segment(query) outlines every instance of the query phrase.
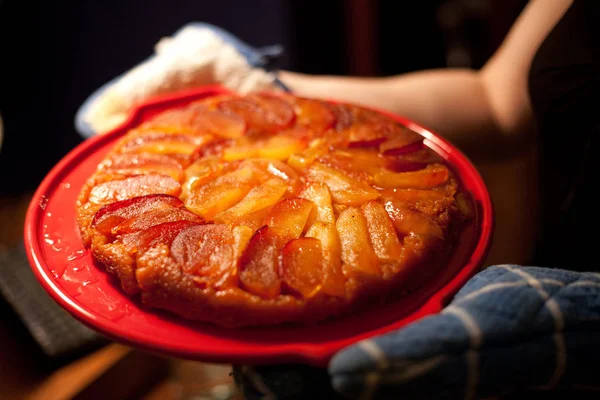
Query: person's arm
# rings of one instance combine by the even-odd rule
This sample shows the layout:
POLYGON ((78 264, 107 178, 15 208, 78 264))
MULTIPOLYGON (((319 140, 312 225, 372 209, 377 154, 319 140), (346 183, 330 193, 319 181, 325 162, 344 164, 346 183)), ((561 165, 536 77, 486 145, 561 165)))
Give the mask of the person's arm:
POLYGON ((285 71, 280 71, 280 79, 298 95, 336 99, 385 109, 408 117, 445 136, 469 154, 487 153, 486 149, 497 154, 502 149, 509 151, 531 141, 533 136, 532 115, 527 88, 527 79, 529 67, 537 49, 548 33, 570 6, 573 0, 531 0, 511 29, 502 45, 481 70, 453 69, 424 71, 383 78, 363 78, 307 75, 285 71))

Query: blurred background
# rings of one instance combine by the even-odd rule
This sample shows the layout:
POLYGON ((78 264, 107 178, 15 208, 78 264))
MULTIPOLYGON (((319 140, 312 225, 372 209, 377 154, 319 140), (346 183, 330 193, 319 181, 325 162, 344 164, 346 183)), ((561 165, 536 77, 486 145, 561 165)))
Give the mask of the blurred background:
MULTIPOLYGON (((106 385, 98 384, 116 371, 129 371, 136 368, 147 372, 138 377, 131 376, 112 388, 110 398, 181 398, 181 387, 168 382, 175 370, 178 383, 183 375, 196 384, 229 382, 228 368, 204 369, 196 364, 185 364, 115 345, 84 329, 68 344, 53 352, 40 337, 40 324, 25 315, 31 311, 17 306, 25 302, 14 296, 15 286, 8 281, 18 281, 20 290, 38 294, 33 304, 55 305, 44 293, 38 293, 31 275, 14 273, 16 268, 28 269, 19 251, 25 210, 29 196, 53 165, 82 140, 73 127, 74 114, 81 103, 98 87, 151 55, 155 43, 191 21, 208 22, 224 28, 255 47, 279 43, 284 46, 286 52, 278 67, 305 73, 374 76, 394 75, 422 69, 454 67, 480 68, 496 49, 526 2, 522 0, 427 0, 406 2, 394 0, 229 0, 209 1, 187 0, 106 0, 100 1, 64 0, 46 1, 0 0, 0 112, 2 116, 4 138, 0 154, 0 250, 9 255, 0 259, 0 350, 0 398, 107 398, 106 385)), ((484 178, 493 180, 494 170, 483 167, 484 178)), ((225 389, 221 388, 212 398, 228 398, 225 389)), ((57 318, 68 320, 69 316, 57 314, 57 318)))
POLYGON ((88 95, 102 84, 148 57, 153 51, 153 46, 161 37, 170 35, 189 21, 204 21, 220 26, 256 47, 280 42, 287 51, 280 67, 307 73, 378 76, 397 74, 421 69, 447 67, 480 67, 496 48, 526 0, 428 0, 416 2, 402 2, 391 0, 330 0, 326 1, 260 0, 227 0, 213 1, 179 0, 78 1, 74 0, 38 1, 2 0, 0 7, 0 109, 4 119, 5 141, 0 159, 3 183, 0 188, 3 192, 33 189, 52 165, 81 140, 73 129, 73 117, 77 108, 88 95))

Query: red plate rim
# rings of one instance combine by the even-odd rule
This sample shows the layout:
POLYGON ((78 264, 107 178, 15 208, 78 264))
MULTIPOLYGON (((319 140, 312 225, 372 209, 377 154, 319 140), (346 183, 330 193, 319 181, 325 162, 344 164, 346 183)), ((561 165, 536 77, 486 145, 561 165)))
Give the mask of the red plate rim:
MULTIPOLYGON (((382 110, 372 109, 393 119, 425 137, 425 144, 448 160, 452 168, 462 172, 461 180, 468 179, 470 192, 478 209, 479 219, 474 232, 476 238, 465 255, 465 262, 453 276, 446 276, 446 281, 426 298, 418 297, 419 303, 415 305, 413 310, 394 322, 348 337, 344 337, 322 343, 307 341, 264 343, 231 342, 237 346, 228 346, 231 331, 203 325, 166 317, 159 312, 158 319, 166 324, 172 324, 176 330, 179 323, 183 324, 181 330, 183 336, 198 340, 190 343, 179 343, 155 337, 147 332, 137 331, 117 320, 107 319, 85 304, 81 304, 80 297, 68 292, 44 257, 46 244, 40 230, 46 214, 46 205, 74 163, 82 162, 99 147, 108 145, 138 121, 143 114, 166 105, 183 104, 201 98, 231 92, 219 86, 206 86, 155 98, 134 109, 124 123, 110 132, 86 140, 66 155, 46 176, 33 196, 27 212, 24 235, 27 255, 35 275, 41 284, 54 300, 81 322, 111 338, 130 345, 178 357, 209 362, 244 364, 267 364, 299 362, 319 366, 325 366, 333 354, 342 348, 360 340, 397 329, 421 317, 441 311, 444 305, 480 268, 490 247, 494 224, 492 202, 483 179, 466 156, 443 138, 411 120, 382 110), (225 339, 218 336, 222 333, 225 339)), ((149 313, 151 319, 157 312, 135 309, 132 315, 149 313)), ((123 292, 121 300, 128 308, 130 300, 123 292)), ((267 327, 261 328, 276 332, 279 328, 267 327)), ((107 275, 103 270, 92 272, 107 275)), ((111 279, 101 277, 103 283, 111 279)), ((314 329, 318 332, 319 326, 305 329, 314 329)), ((335 320, 327 323, 335 324, 335 320)))

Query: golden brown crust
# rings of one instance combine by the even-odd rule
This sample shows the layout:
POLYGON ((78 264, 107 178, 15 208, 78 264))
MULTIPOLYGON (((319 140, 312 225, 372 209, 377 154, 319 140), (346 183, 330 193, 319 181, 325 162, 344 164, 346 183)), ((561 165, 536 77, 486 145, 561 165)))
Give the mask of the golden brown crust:
POLYGON ((427 278, 447 261, 466 213, 464 204, 456 201, 459 190, 455 177, 432 151, 422 147, 422 138, 377 113, 356 106, 336 105, 292 96, 254 95, 215 97, 160 115, 125 135, 83 187, 77 202, 77 219, 84 245, 91 249, 92 257, 118 278, 127 295, 140 293, 143 304, 168 310, 186 318, 230 326, 277 324, 287 322, 310 323, 357 310, 375 300, 388 301, 427 278))
POLYGON ((109 243, 104 235, 95 235, 92 240, 91 247, 92 256, 106 267, 107 271, 117 276, 121 283, 123 290, 128 294, 135 294, 139 292, 138 284, 135 275, 135 262, 131 254, 127 250, 123 244, 117 243, 109 243))
POLYGON ((274 324, 292 321, 301 322, 315 322, 341 312, 346 304, 340 299, 322 296, 308 304, 290 295, 281 296, 277 299, 265 300, 257 296, 235 287, 217 291, 210 287, 201 289, 195 282, 192 275, 184 273, 171 258, 167 246, 158 246, 147 253, 139 262, 142 266, 137 269, 136 275, 142 291, 142 299, 145 303, 177 313, 187 318, 217 323, 224 326, 233 327, 250 325, 274 324))

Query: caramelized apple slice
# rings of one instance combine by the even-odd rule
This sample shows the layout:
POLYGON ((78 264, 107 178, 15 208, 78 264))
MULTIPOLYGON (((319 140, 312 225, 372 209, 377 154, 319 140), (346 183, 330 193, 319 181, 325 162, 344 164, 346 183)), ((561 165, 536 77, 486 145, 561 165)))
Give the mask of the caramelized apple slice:
POLYGON ((196 182, 200 181, 205 182, 213 176, 217 175, 220 171, 232 170, 239 166, 239 164, 229 163, 223 163, 219 157, 213 156, 207 156, 197 160, 187 167, 185 171, 186 180, 195 178, 196 182))
POLYGON ((187 199, 190 195, 192 191, 192 188, 198 187, 208 182, 216 176, 219 176, 224 170, 228 169, 229 165, 221 162, 220 158, 210 156, 205 158, 199 159, 190 165, 185 171, 185 180, 182 189, 182 199, 187 199))
POLYGON ((224 274, 229 273, 231 269, 235 267, 232 231, 226 225, 207 224, 191 226, 181 231, 180 233, 173 241, 170 248, 172 256, 185 272, 196 275, 205 279, 208 284, 218 281, 224 274))
POLYGON ((277 135, 270 138, 258 147, 258 156, 265 158, 285 161, 293 154, 301 151, 307 146, 307 142, 305 138, 300 138, 291 136, 277 135))
POLYGON ((226 161, 232 161, 258 157, 268 159, 285 161, 293 154, 301 151, 307 146, 308 140, 307 136, 303 136, 304 130, 291 130, 274 135, 266 139, 259 140, 247 138, 237 141, 235 145, 228 147, 223 150, 223 159, 226 161))
POLYGON ((388 214, 382 205, 376 201, 370 201, 362 206, 362 212, 365 217, 371 243, 376 254, 380 261, 385 263, 390 262, 396 262, 401 258, 402 248, 397 233, 391 220, 388 214))
POLYGON ((339 215, 336 226, 341 245, 341 254, 342 260, 345 265, 344 273, 351 276, 357 273, 363 273, 369 275, 380 275, 381 272, 379 264, 379 260, 370 242, 369 234, 365 218, 357 207, 349 207, 339 215))
POLYGON ((279 273, 283 284, 292 291, 307 299, 314 297, 322 289, 323 267, 324 261, 321 249, 321 242, 317 239, 304 237, 292 240, 286 244, 282 251, 280 269, 279 273))
POLYGON ((336 119, 335 130, 339 132, 344 130, 351 126, 354 122, 353 107, 345 104, 339 104, 326 103, 326 105, 333 114, 336 119))
POLYGON ((193 121, 194 125, 198 127, 205 133, 218 137, 226 139, 233 139, 241 137, 246 133, 246 122, 239 116, 216 111, 207 111, 197 114, 193 121))
POLYGON ((204 222, 203 218, 184 208, 162 208, 152 210, 142 213, 130 218, 116 226, 110 231, 114 235, 122 235, 144 230, 163 223, 185 220, 195 222, 199 224, 204 222))
POLYGON ((304 171, 312 164, 315 159, 328 153, 329 151, 328 145, 326 140, 322 138, 315 139, 310 142, 308 148, 301 152, 296 154, 292 154, 289 158, 287 162, 293 168, 298 171, 304 171))
POLYGON ((168 222, 153 226, 145 230, 130 234, 123 237, 123 243, 127 246, 133 246, 138 249, 136 252, 137 258, 143 254, 149 249, 159 244, 164 244, 170 247, 175 238, 182 230, 191 226, 199 225, 199 223, 187 220, 179 220, 181 221, 168 222))
POLYGON ((253 132, 274 132, 286 128, 292 124, 295 116, 292 108, 283 100, 274 96, 261 96, 255 95, 244 98, 235 97, 224 100, 218 104, 218 109, 227 114, 231 114, 238 115, 246 121, 249 130, 253 132))
POLYGON ((425 168, 430 164, 440 163, 443 161, 441 157, 428 148, 422 148, 418 150, 401 154, 388 156, 384 156, 385 162, 385 167, 390 170, 396 172, 407 172, 420 170, 425 168))
POLYGON ((367 149, 372 148, 378 149, 379 145, 386 141, 387 139, 384 131, 378 129, 377 125, 367 124, 362 124, 355 124, 350 127, 346 131, 348 135, 348 148, 363 148, 367 149))
POLYGON ((263 222, 267 216, 270 211, 272 207, 267 207, 267 208, 248 214, 240 216, 231 216, 227 219, 222 222, 232 226, 245 226, 249 228, 254 232, 265 224, 263 222))
POLYGON ((99 166, 99 170, 109 171, 112 173, 130 176, 157 173, 168 175, 180 182, 183 178, 183 169, 181 164, 167 156, 155 154, 117 154, 105 161, 99 166))
POLYGON ((412 131, 405 128, 400 130, 398 135, 387 140, 379 145, 379 152, 385 155, 400 155, 419 150, 423 147, 423 137, 415 132, 412 131))
POLYGON ((362 204, 368 201, 379 197, 379 193, 367 184, 352 178, 332 168, 328 167, 321 163, 316 162, 307 170, 307 177, 313 181, 325 183, 328 187, 335 202, 340 204, 353 206, 362 204))
POLYGON ((335 203, 333 204, 334 216, 337 216, 342 212, 348 208, 349 206, 335 203))
POLYGON ((394 141, 400 138, 396 138, 389 141, 382 143, 379 147, 381 153, 385 156, 395 156, 402 155, 414 152, 423 149, 424 144, 423 144, 422 140, 407 144, 401 143, 396 144, 394 141), (381 151, 382 148, 388 150, 381 151))
POLYGON ((278 96, 265 93, 257 94, 248 96, 260 104, 261 109, 264 110, 265 118, 271 126, 278 130, 286 128, 292 125, 295 120, 295 114, 292 108, 288 103, 278 96))
POLYGON ((207 142, 200 146, 195 149, 194 153, 190 157, 192 161, 195 161, 202 158, 207 157, 216 157, 221 158, 225 149, 233 145, 235 142, 234 140, 222 139, 216 139, 207 142))
MULTIPOLYGON (((239 273, 237 260, 239 260, 246 248, 254 232, 254 230, 246 226, 237 226, 232 229, 233 239, 233 257, 234 263, 233 267, 216 282, 214 283, 214 287, 223 289, 239 287, 239 273)), ((197 283, 205 284, 202 280, 195 279, 197 283)))
POLYGON ((153 194, 165 194, 177 196, 181 190, 179 182, 168 176, 158 175, 140 175, 123 179, 104 182, 94 186, 90 192, 88 199, 90 202, 100 204, 123 200, 135 197, 153 194))
POLYGON ((166 110, 156 115, 142 125, 142 128, 149 130, 153 129, 171 133, 198 134, 206 133, 202 120, 198 120, 198 117, 211 112, 206 105, 196 102, 180 108, 166 110))
POLYGON ((333 223, 335 219, 333 209, 331 195, 328 188, 325 184, 317 182, 309 182, 298 196, 300 197, 309 200, 316 205, 317 213, 317 220, 327 223, 333 223))
POLYGON ((298 238, 312 223, 316 217, 316 208, 313 202, 304 198, 294 197, 282 201, 276 204, 270 211, 265 219, 264 224, 277 229, 285 234, 289 239, 298 238))
POLYGON ((275 228, 264 226, 253 235, 239 261, 239 276, 241 287, 250 292, 264 298, 276 298, 281 292, 281 282, 278 270, 279 258, 280 252, 286 242, 284 236, 280 235, 275 228))
POLYGON ((240 168, 250 167, 254 173, 254 175, 259 182, 264 182, 270 179, 275 178, 284 180, 287 187, 287 191, 286 195, 291 196, 295 196, 301 188, 302 184, 299 174, 292 168, 284 162, 277 160, 254 158, 241 161, 239 169, 240 168))
POLYGON ((386 210, 392 221, 397 232, 406 236, 413 234, 423 236, 429 236, 440 239, 444 237, 443 232, 439 225, 428 216, 427 215, 404 207, 395 200, 388 200, 384 205, 386 210))
POLYGON ((209 220, 219 213, 228 209, 236 204, 248 194, 256 182, 251 168, 242 168, 217 177, 202 185, 192 185, 188 198, 186 200, 186 207, 198 214, 209 220))
POLYGON ((375 175, 373 181, 375 185, 384 188, 404 188, 427 189, 438 186, 446 182, 449 177, 449 170, 443 165, 439 164, 429 165, 429 166, 422 170, 411 172, 396 173, 383 170, 375 175))
POLYGON ((349 142, 349 147, 371 147, 378 148, 380 144, 384 142, 388 139, 402 134, 403 130, 397 122, 392 119, 370 110, 359 107, 351 106, 351 110, 353 115, 353 124, 347 129, 347 133, 349 142))
POLYGON ((295 170, 285 163, 277 160, 252 160, 253 164, 263 165, 264 170, 269 174, 267 179, 270 178, 275 177, 283 179, 287 185, 287 195, 291 196, 295 196, 301 188, 302 183, 298 174, 295 170))
POLYGON ((336 120, 334 113, 322 102, 317 100, 297 98, 295 102, 296 108, 296 119, 298 124, 306 127, 316 132, 322 132, 335 126, 336 120))
POLYGON ((248 227, 243 225, 241 226, 237 226, 233 228, 234 244, 234 257, 237 261, 241 257, 247 246, 255 231, 248 227))
POLYGON ((275 204, 283 197, 287 189, 287 185, 282 179, 276 178, 272 178, 261 185, 253 188, 248 193, 239 203, 225 211, 215 215, 215 222, 224 222, 262 210, 275 204))
POLYGON ((364 182, 371 183, 374 174, 380 171, 384 166, 385 160, 375 152, 361 149, 347 149, 343 150, 336 150, 324 156, 318 158, 318 161, 332 168, 343 172, 353 178, 364 182))
POLYGON ((102 206, 94 215, 92 222, 92 226, 102 233, 106 235, 110 234, 112 229, 123 222, 152 210, 168 208, 172 209, 184 206, 179 198, 173 196, 161 194, 145 195, 116 202, 102 206))
POLYGON ((149 132, 134 137, 124 143, 120 146, 119 151, 123 153, 128 153, 135 152, 140 153, 145 152, 147 153, 171 155, 176 154, 190 155, 195 151, 197 147, 212 139, 212 136, 197 136, 181 134, 172 134, 160 132, 149 132))
POLYGON ((412 161, 401 158, 395 157, 390 159, 386 159, 386 163, 385 166, 388 170, 399 173, 408 172, 412 172, 421 170, 427 167, 428 163, 420 161, 412 161))
POLYGON ((260 146, 257 145, 247 138, 242 138, 233 145, 229 147, 223 149, 223 153, 222 157, 224 161, 232 161, 243 160, 249 158, 254 158, 259 156, 259 150, 260 146))
POLYGON ((274 177, 280 178, 286 181, 290 184, 295 181, 299 181, 300 179, 298 174, 295 170, 285 163, 280 161, 274 160, 251 160, 251 162, 262 167, 267 172, 274 177))
POLYGON ((345 278, 342 271, 341 262, 341 246, 337 231, 334 223, 325 223, 318 220, 310 227, 305 236, 308 238, 314 238, 320 240, 324 261, 323 268, 322 291, 326 294, 339 297, 345 297, 345 278))
POLYGON ((197 128, 193 125, 193 120, 196 114, 206 109, 206 107, 198 106, 192 106, 183 108, 164 111, 143 124, 141 127, 144 130, 152 130, 152 129, 167 133, 171 133, 192 134, 196 133, 197 128))

